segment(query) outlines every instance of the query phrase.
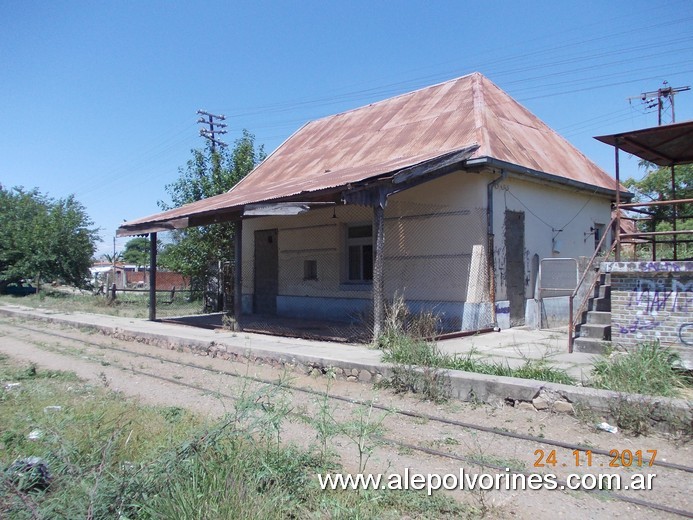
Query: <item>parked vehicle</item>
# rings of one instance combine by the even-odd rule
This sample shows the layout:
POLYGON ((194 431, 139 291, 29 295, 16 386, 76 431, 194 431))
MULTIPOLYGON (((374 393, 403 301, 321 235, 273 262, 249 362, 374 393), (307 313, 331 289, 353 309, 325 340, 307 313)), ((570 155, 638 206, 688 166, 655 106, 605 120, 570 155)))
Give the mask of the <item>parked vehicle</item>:
POLYGON ((25 283, 21 282, 14 282, 7 285, 4 290, 4 294, 19 296, 25 296, 37 293, 37 289, 29 283, 25 283))

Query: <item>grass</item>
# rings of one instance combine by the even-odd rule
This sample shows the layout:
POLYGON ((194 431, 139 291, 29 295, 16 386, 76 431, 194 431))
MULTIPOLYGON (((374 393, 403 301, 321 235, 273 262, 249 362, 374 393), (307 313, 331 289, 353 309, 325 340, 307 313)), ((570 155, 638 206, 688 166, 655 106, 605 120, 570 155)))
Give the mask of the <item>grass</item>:
MULTIPOLYGON (((96 295, 86 292, 69 293, 46 286, 39 294, 20 297, 5 295, 0 295, 0 303, 17 304, 35 308, 46 308, 62 312, 80 312, 102 314, 135 318, 148 318, 148 308, 149 304, 148 293, 134 293, 130 292, 118 293, 117 298, 113 301, 102 295, 96 295)), ((188 301, 186 292, 179 292, 171 304, 163 305, 157 305, 157 316, 164 317, 197 314, 202 313, 203 301, 188 301)), ((168 293, 159 293, 161 299, 168 299, 168 293)))
POLYGON ((441 352, 434 342, 410 337, 404 334, 390 331, 385 333, 378 346, 384 351, 383 360, 397 364, 444 369, 460 370, 490 375, 523 378, 565 384, 575 384, 575 380, 568 375, 565 371, 551 367, 545 359, 526 359, 523 365, 513 368, 506 363, 499 361, 486 361, 477 357, 474 350, 462 355, 457 354, 453 355, 441 352))
POLYGON ((513 369, 506 363, 498 361, 486 361, 478 358, 473 350, 464 355, 442 353, 436 343, 427 338, 435 335, 436 325, 435 318, 432 314, 412 315, 408 310, 402 298, 396 298, 386 311, 385 327, 375 346, 383 351, 383 360, 394 364, 392 377, 381 384, 398 392, 408 392, 419 393, 429 400, 436 402, 445 401, 449 396, 449 385, 445 370, 458 370, 491 375, 533 379, 564 384, 576 384, 575 380, 562 370, 551 367, 545 359, 526 359, 522 366, 513 369))
POLYGON ((51 518, 190 519, 208 518, 261 519, 300 518, 456 518, 474 516, 475 511, 442 495, 427 497, 425 493, 398 491, 320 491, 315 474, 319 471, 343 471, 335 458, 326 459, 314 450, 283 444, 273 427, 280 428, 279 414, 285 394, 281 390, 245 388, 238 396, 233 411, 217 421, 204 420, 180 407, 146 407, 102 387, 94 387, 78 380, 74 374, 13 366, 5 356, 0 359, 0 518, 27 519, 51 518), (15 460, 37 456, 48 466, 52 479, 47 489, 30 489, 7 470, 15 460), (46 406, 61 406, 60 410, 46 411, 46 406))
POLYGON ((609 410, 610 415, 618 426, 637 435, 648 433, 654 426, 690 437, 692 433, 690 421, 685 419, 674 409, 664 403, 649 401, 633 396, 629 397, 625 394, 641 394, 671 398, 682 397, 684 390, 693 388, 693 379, 689 373, 681 370, 679 356, 657 342, 647 342, 638 345, 628 352, 614 352, 598 360, 595 364, 590 385, 594 387, 620 392, 624 394, 610 403, 609 410))
POLYGON ((642 394, 667 397, 679 397, 683 388, 693 388, 693 380, 690 375, 678 368, 680 359, 677 354, 655 342, 641 343, 630 351, 622 353, 615 352, 600 359, 595 363, 590 386, 621 392, 642 394))

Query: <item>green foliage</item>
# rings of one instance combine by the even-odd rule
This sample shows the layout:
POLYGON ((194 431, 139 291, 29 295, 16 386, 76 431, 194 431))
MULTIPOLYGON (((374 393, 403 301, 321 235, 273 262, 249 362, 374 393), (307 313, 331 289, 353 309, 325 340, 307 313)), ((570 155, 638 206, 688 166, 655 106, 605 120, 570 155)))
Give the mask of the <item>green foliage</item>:
MULTIPOLYGON (((667 167, 658 168, 650 163, 640 163, 649 169, 641 180, 629 179, 624 182, 624 186, 634 193, 634 202, 646 202, 666 200, 672 200, 674 196, 671 179, 671 169, 667 167)), ((653 216, 652 221, 642 221, 637 224, 641 231, 673 231, 672 220, 675 209, 671 206, 654 206, 647 209, 653 216)), ((693 165, 681 165, 675 167, 675 199, 693 199, 693 165)), ((677 220, 677 230, 693 229, 693 204, 678 204, 677 209, 678 217, 684 217, 677 220)), ((678 258, 684 258, 693 257, 693 244, 678 244, 678 258)), ((658 257, 671 257, 672 246, 658 246, 658 257)), ((682 235, 681 239, 690 239, 690 236, 682 235)), ((670 240, 670 238, 659 238, 658 240, 670 240)), ((636 217, 644 217, 639 213, 636 217)))
MULTIPOLYGON (((187 162, 186 167, 179 169, 179 179, 165 187, 171 199, 171 203, 159 202, 160 207, 165 210, 171 209, 227 192, 266 157, 262 146, 256 148, 254 135, 244 129, 243 136, 236 141, 231 152, 224 148, 213 151, 208 147, 204 150, 192 150, 193 157, 187 162)), ((173 242, 166 247, 159 257, 160 265, 189 276, 194 280, 204 279, 209 265, 221 261, 233 261, 233 247, 234 225, 229 223, 216 224, 185 229, 173 233, 173 242)))
MULTIPOLYGON (((326 469, 317 457, 301 447, 280 445, 271 429, 290 413, 283 404, 286 389, 245 385, 232 413, 217 421, 205 422, 179 407, 157 408, 143 406, 116 393, 75 381, 73 377, 54 377, 34 367, 16 369, 0 356, 0 518, 59 518, 182 519, 383 518, 462 518, 475 512, 442 494, 428 498, 424 492, 369 490, 359 494, 352 491, 321 491, 315 474, 326 469), (53 479, 48 489, 26 492, 4 472, 17 458, 38 456, 47 464, 53 479), (3 383, 21 379, 21 386, 9 389, 3 383), (46 413, 44 407, 59 404, 62 410, 46 413), (257 442, 270 437, 273 442, 257 442)), ((345 427, 367 458, 380 428, 381 419, 373 416, 371 408, 362 408, 345 427)), ((330 471, 345 471, 336 464, 330 471)))
POLYGON ((669 397, 678 397, 686 386, 693 387, 693 382, 683 371, 678 368, 679 358, 677 354, 655 342, 641 343, 629 352, 615 352, 608 357, 604 357, 596 361, 593 369, 591 386, 620 392, 669 397))
MULTIPOLYGON (((149 265, 150 253, 150 239, 145 237, 137 237, 130 240, 125 244, 125 248, 122 254, 122 259, 129 264, 134 264, 137 266, 142 266, 149 265)), ((159 245, 159 241, 157 241, 157 246, 159 245)))
POLYGON ((54 200, 42 194, 36 189, 27 192, 21 187, 6 189, 0 186, 0 284, 33 277, 36 281, 60 279, 69 284, 80 287, 84 286, 89 273, 89 269, 98 238, 97 230, 90 227, 94 224, 87 215, 83 206, 71 195, 66 198, 54 200))

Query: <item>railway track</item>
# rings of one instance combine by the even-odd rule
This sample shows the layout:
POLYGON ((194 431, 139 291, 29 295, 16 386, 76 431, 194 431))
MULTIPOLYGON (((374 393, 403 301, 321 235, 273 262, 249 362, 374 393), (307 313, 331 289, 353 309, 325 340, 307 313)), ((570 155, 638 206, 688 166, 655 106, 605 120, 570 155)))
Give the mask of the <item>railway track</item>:
MULTIPOLYGON (((15 323, 9 320, 0 320, 1 324, 10 329, 9 335, 63 355, 76 356, 73 344, 104 353, 124 355, 136 359, 144 359, 179 367, 205 374, 211 373, 234 379, 245 379, 263 385, 280 385, 289 390, 315 397, 325 398, 325 390, 306 386, 301 386, 266 378, 224 370, 186 361, 171 359, 165 350, 157 355, 115 345, 134 345, 121 340, 116 341, 106 339, 99 341, 95 338, 83 339, 64 332, 59 332, 47 326, 35 327, 15 323), (46 337, 55 342, 49 346, 35 337, 46 337), (21 332, 30 334, 32 339, 23 338, 21 332), (19 335, 11 330, 18 331, 19 335)), ((327 396, 331 401, 371 407, 404 419, 422 421, 448 427, 459 428, 469 432, 478 432, 500 439, 510 439, 531 444, 531 451, 538 447, 545 447, 541 452, 551 453, 551 449, 564 450, 576 457, 601 457, 606 458, 613 457, 612 451, 570 442, 505 430, 500 428, 417 411, 403 409, 348 396, 329 393, 327 396)), ((414 442, 405 442, 400 439, 381 437, 382 443, 396 449, 421 453, 442 459, 467 463, 502 472, 508 472, 507 466, 452 452, 436 449, 414 442)), ((166 376, 119 363, 109 359, 108 365, 147 378, 232 400, 236 397, 205 385, 166 376)), ((666 504, 658 503, 611 491, 584 491, 598 494, 603 497, 687 518, 693 518, 693 512, 666 504)), ((688 479, 688 489, 690 489, 692 466, 656 459, 651 466, 659 471, 666 471, 674 480, 688 479)), ((517 469, 512 472, 529 475, 529 472, 517 469)))

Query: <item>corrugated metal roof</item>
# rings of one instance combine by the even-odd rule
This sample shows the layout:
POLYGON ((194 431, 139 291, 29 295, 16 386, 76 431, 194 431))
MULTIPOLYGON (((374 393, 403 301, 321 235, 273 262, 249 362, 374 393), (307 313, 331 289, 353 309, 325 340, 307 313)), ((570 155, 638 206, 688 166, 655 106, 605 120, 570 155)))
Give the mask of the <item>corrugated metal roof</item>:
POLYGON ((310 122, 301 128, 229 192, 165 212, 124 223, 119 232, 124 233, 128 228, 233 209, 251 203, 302 197, 308 200, 310 195, 387 174, 475 144, 480 146, 471 158, 489 157, 592 186, 613 190, 615 181, 574 147, 480 73, 469 75, 352 110, 310 122))
POLYGON ((693 121, 684 122, 648 128, 609 135, 594 137, 599 141, 618 147, 626 152, 661 166, 669 166, 679 164, 688 164, 693 163, 693 121))

